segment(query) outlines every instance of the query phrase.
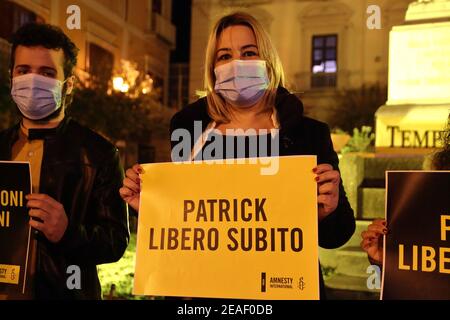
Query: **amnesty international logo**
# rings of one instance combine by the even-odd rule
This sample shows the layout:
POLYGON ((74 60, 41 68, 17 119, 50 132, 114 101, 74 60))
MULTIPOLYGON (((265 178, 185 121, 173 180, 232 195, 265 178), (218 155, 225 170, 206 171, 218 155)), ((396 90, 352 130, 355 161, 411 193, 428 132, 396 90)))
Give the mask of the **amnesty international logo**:
POLYGON ((306 285, 303 279, 303 277, 300 277, 298 283, 298 288, 302 291, 304 290, 306 285))
POLYGON ((261 292, 266 292, 266 273, 264 272, 262 273, 261 274, 261 292))
POLYGON ((261 292, 267 292, 267 288, 274 289, 293 289, 297 288, 302 291, 306 289, 306 283, 303 276, 299 277, 298 281, 291 277, 267 277, 265 272, 261 272, 261 292))
POLYGON ((289 277, 271 277, 270 280, 270 288, 283 289, 292 289, 293 287, 293 278, 289 277))
POLYGON ((12 265, 0 265, 0 283, 16 284, 16 286, 19 282, 20 268, 20 266, 12 265))

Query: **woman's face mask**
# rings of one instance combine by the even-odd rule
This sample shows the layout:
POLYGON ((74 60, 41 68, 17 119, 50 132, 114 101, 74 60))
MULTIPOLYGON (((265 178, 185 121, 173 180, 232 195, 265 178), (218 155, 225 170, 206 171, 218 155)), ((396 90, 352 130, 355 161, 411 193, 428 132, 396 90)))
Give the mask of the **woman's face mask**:
POLYGON ((60 108, 62 103, 62 94, 63 82, 36 74, 31 73, 25 75, 13 77, 11 94, 21 113, 27 118, 33 120, 40 120, 45 118, 60 108))
POLYGON ((219 66, 215 68, 216 83, 215 84, 215 91, 219 93, 227 102, 234 106, 243 108, 249 107, 255 104, 263 97, 265 92, 269 85, 269 81, 267 73, 266 62, 262 60, 234 60, 230 62, 219 66))

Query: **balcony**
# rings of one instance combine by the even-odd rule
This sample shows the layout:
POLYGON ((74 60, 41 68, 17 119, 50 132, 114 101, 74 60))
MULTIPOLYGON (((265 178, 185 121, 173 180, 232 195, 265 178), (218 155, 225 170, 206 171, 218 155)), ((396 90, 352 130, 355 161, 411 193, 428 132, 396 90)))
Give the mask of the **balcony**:
POLYGON ((176 28, 172 25, 171 21, 157 13, 153 13, 152 18, 152 24, 151 31, 155 33, 158 37, 169 45, 171 49, 174 49, 176 44, 176 28))
POLYGON ((349 88, 360 87, 370 79, 369 82, 375 83, 386 84, 387 80, 387 70, 378 70, 372 73, 369 73, 358 70, 359 71, 352 71, 340 69, 335 73, 329 73, 321 72, 317 73, 307 72, 299 72, 294 75, 294 85, 296 90, 304 92, 311 91, 334 91, 349 88))
POLYGON ((300 90, 305 91, 319 89, 329 89, 334 90, 346 83, 347 81, 348 73, 340 71, 335 73, 317 73, 303 72, 295 74, 295 79, 296 85, 300 90))
POLYGON ((337 84, 337 73, 328 73, 322 72, 324 73, 315 73, 311 74, 311 88, 335 88, 337 84))

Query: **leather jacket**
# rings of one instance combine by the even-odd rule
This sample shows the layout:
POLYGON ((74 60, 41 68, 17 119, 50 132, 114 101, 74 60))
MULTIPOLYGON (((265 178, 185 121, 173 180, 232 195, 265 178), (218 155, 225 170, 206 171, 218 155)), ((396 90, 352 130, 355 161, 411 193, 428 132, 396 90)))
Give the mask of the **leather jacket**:
MULTIPOLYGON (((128 244, 129 238, 128 216, 127 207, 119 195, 119 189, 122 184, 123 170, 120 164, 118 150, 104 138, 69 118, 65 118, 56 129, 30 129, 28 139, 44 139, 44 145, 39 192, 48 195, 63 204, 69 222, 63 238, 57 243, 50 243, 43 234, 35 232, 36 250, 36 260, 35 272, 32 282, 32 294, 34 299, 101 299, 101 290, 96 267, 99 264, 115 262, 121 258, 128 244), (69 276, 68 267, 72 265, 79 266, 81 273, 81 289, 68 289, 67 282, 69 276)), ((11 161, 11 149, 18 137, 19 124, 0 133, 0 160, 11 161)))

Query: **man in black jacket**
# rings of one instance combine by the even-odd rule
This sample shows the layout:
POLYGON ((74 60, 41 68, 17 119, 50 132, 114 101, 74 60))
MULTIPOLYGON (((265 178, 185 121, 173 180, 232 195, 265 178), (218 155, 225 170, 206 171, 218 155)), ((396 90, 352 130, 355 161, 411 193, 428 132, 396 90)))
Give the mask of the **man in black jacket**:
POLYGON ((29 267, 27 272, 30 285, 25 295, 10 295, 8 299, 101 299, 101 289, 96 268, 98 264, 114 262, 121 258, 128 244, 129 234, 127 209, 118 192, 122 182, 123 174, 117 149, 102 137, 65 116, 65 110, 69 103, 74 84, 73 69, 76 63, 78 49, 60 29, 46 24, 29 24, 20 28, 13 37, 10 68, 12 89, 11 94, 22 116, 22 122, 0 134, 0 160, 26 161, 31 163, 33 194, 27 196, 31 227, 34 231, 29 267), (67 285, 73 270, 80 270, 80 286, 67 285))

